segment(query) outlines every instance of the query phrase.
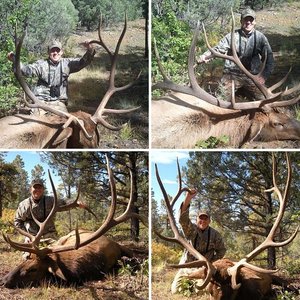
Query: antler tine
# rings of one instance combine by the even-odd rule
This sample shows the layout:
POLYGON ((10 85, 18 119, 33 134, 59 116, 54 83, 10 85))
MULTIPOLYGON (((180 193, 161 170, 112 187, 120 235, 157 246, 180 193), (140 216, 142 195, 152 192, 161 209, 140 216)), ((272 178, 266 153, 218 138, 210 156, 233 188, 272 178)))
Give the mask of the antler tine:
POLYGON ((186 187, 182 188, 182 179, 180 167, 178 157, 177 160, 177 164, 178 180, 178 190, 176 196, 172 199, 171 204, 171 206, 172 210, 176 202, 179 198, 183 192, 187 192, 190 190, 186 187))
POLYGON ((45 228, 48 222, 54 217, 58 207, 58 199, 55 187, 49 170, 48 169, 48 174, 51 184, 53 193, 53 197, 54 199, 52 208, 46 219, 42 222, 39 221, 35 216, 32 210, 32 204, 30 200, 30 209, 31 215, 35 223, 40 227, 39 230, 32 243, 33 246, 37 247, 40 241, 40 240, 44 233, 45 228))
POLYGON ((112 130, 119 130, 124 126, 115 126, 106 121, 102 115, 108 113, 118 114, 129 113, 135 111, 140 108, 140 106, 129 109, 123 109, 119 110, 115 109, 109 109, 105 108, 112 95, 116 92, 125 90, 136 84, 142 72, 139 73, 134 81, 126 85, 119 87, 115 87, 115 79, 117 60, 119 52, 120 47, 126 32, 127 28, 127 15, 125 12, 125 17, 124 26, 121 34, 118 40, 114 53, 111 52, 106 45, 101 35, 101 28, 102 16, 100 19, 98 30, 99 41, 94 40, 89 43, 96 43, 102 46, 106 51, 109 55, 111 62, 111 69, 109 79, 109 87, 102 99, 101 102, 93 116, 92 115, 91 120, 96 124, 100 123, 105 127, 112 130))
MULTIPOLYGON (((260 101, 260 107, 267 104, 272 104, 271 107, 280 106, 287 106, 293 104, 300 99, 293 98, 288 101, 281 103, 283 101, 276 101, 282 99, 283 96, 287 96, 299 90, 300 88, 300 84, 290 89, 276 93, 273 93, 273 91, 281 86, 287 79, 290 72, 290 70, 283 79, 269 88, 259 82, 259 78, 261 75, 266 65, 267 53, 266 53, 259 73, 255 75, 248 71, 243 65, 238 56, 236 51, 235 40, 235 21, 233 11, 231 8, 232 19, 231 42, 232 56, 220 53, 213 49, 209 44, 206 33, 204 25, 203 24, 203 29, 206 43, 208 48, 214 56, 219 58, 226 59, 233 61, 246 76, 250 78, 260 91, 261 91, 265 98, 265 100, 257 101, 258 104, 260 101)), ((249 103, 249 108, 253 108, 253 104, 249 103)), ((248 103, 244 103, 247 105, 248 107, 248 103)), ((238 109, 243 109, 242 107, 238 109)))
MULTIPOLYGON (((169 222, 170 220, 170 225, 174 235, 174 238, 167 238, 159 234, 159 236, 166 240, 171 241, 178 243, 182 246, 189 251, 189 253, 193 255, 197 260, 194 265, 200 266, 207 265, 207 275, 205 279, 199 288, 202 289, 206 287, 210 281, 215 270, 215 269, 211 263, 193 247, 193 245, 189 243, 186 239, 182 237, 176 224, 175 218, 173 213, 173 209, 168 196, 161 180, 158 169, 157 164, 155 164, 156 176, 157 180, 162 191, 166 206, 169 222)), ((176 266, 176 268, 185 267, 190 267, 185 264, 181 264, 176 266)), ((179 168, 179 162, 178 165, 178 170, 179 168)), ((174 265, 170 265, 171 267, 174 265)))
POLYGON ((296 236, 300 227, 298 226, 293 234, 289 238, 284 241, 280 242, 275 242, 274 239, 275 234, 283 217, 285 208, 286 207, 291 180, 292 171, 290 159, 286 152, 287 172, 287 177, 284 191, 283 196, 276 182, 276 169, 277 171, 276 161, 274 155, 272 157, 272 161, 273 169, 272 173, 273 187, 264 192, 276 192, 279 202, 279 210, 277 216, 273 225, 268 235, 264 241, 257 247, 253 251, 248 254, 241 260, 232 267, 228 269, 228 273, 231 275, 232 285, 233 289, 238 289, 240 286, 240 284, 236 284, 236 278, 238 269, 244 266, 256 271, 264 273, 274 273, 279 270, 266 270, 249 264, 249 260, 250 261, 260 253, 266 249, 270 247, 281 247, 286 245, 290 243, 296 236))

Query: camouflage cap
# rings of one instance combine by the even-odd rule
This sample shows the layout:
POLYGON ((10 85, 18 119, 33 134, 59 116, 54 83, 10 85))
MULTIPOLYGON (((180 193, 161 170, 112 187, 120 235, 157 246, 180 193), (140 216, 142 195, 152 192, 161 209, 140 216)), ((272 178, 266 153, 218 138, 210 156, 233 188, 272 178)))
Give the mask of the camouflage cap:
POLYGON ((198 217, 203 216, 208 216, 206 217, 210 218, 210 214, 206 211, 200 210, 198 213, 198 217))
POLYGON ((31 185, 32 187, 36 185, 42 185, 40 186, 44 187, 44 183, 43 180, 42 180, 38 178, 34 179, 33 179, 31 183, 31 185))
POLYGON ((255 14, 254 10, 251 9, 251 8, 247 8, 243 10, 241 14, 241 20, 247 17, 252 17, 254 19, 256 18, 256 14, 255 14))
POLYGON ((48 50, 50 50, 54 48, 59 48, 60 50, 62 49, 62 45, 59 41, 55 40, 51 42, 50 42, 48 46, 48 50))

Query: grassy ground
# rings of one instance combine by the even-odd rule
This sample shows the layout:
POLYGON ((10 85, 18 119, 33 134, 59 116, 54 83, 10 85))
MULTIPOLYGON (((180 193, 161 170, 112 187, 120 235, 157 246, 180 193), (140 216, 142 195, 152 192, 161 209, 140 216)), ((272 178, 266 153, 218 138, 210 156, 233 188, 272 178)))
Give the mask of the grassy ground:
MULTIPOLYGON (((145 34, 144 27, 144 20, 138 20, 128 23, 127 31, 121 46, 118 59, 116 79, 116 86, 121 86, 133 81, 139 72, 142 72, 139 82, 129 89, 114 94, 106 107, 119 109, 130 108, 140 106, 139 110, 130 114, 110 116, 106 119, 116 125, 127 124, 120 132, 114 132, 99 126, 102 138, 101 148, 148 148, 148 61, 144 56, 144 38, 145 34)), ((97 52, 93 61, 89 67, 71 75, 69 90, 70 95, 69 110, 72 111, 83 110, 93 114, 100 103, 102 98, 108 87, 108 81, 110 70, 110 61, 109 57, 103 48, 99 46, 95 46, 97 52)), ((98 32, 79 32, 79 31, 69 39, 67 46, 67 54, 74 56, 80 56, 86 51, 80 45, 83 41, 98 39, 98 32)), ((124 24, 120 24, 119 26, 105 29, 102 35, 104 41, 112 52, 114 52, 115 46, 124 24)))
MULTIPOLYGON (((148 282, 147 267, 145 264, 145 268, 139 272, 134 276, 130 274, 126 269, 119 271, 118 276, 109 276, 103 281, 90 281, 79 287, 58 287, 45 283, 44 286, 20 289, 9 289, 0 287, 0 300, 22 300, 49 299, 53 300, 57 299, 62 300, 87 300, 98 299, 105 300, 112 299, 121 300, 134 299, 141 300, 148 299, 148 282)), ((20 264, 22 260, 20 251, 12 251, 0 237, 0 279, 16 266, 20 264)))

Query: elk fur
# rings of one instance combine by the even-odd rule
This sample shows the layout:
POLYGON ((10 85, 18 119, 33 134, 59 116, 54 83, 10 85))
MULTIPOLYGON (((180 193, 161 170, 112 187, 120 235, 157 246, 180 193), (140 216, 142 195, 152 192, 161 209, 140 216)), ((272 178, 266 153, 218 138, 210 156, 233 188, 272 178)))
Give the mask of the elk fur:
MULTIPOLYGON (((39 283, 50 278, 70 284, 80 284, 86 281, 96 279, 102 279, 105 275, 113 270, 117 265, 118 260, 123 256, 133 257, 132 251, 108 238, 102 235, 101 237, 87 245, 75 250, 50 254, 43 257, 38 257, 34 254, 31 254, 29 259, 24 261, 2 279, 2 284, 8 288, 22 287, 39 283)), ((56 243, 60 245, 73 245, 75 241, 74 231, 65 236, 56 243)), ((83 241, 89 237, 92 232, 80 230, 80 239, 83 241)))
POLYGON ((0 148, 15 149, 52 148, 97 148, 99 140, 96 125, 90 120, 91 114, 80 111, 72 114, 83 121, 87 131, 93 138, 90 140, 86 138, 79 126, 73 123, 68 128, 63 128, 63 126, 66 121, 64 118, 56 115, 47 115, 42 116, 34 115, 22 115, 8 116, 0 119, 0 126, 2 133, 0 143, 0 148))
POLYGON ((159 100, 152 100, 152 126, 152 147, 157 148, 194 148, 198 141, 205 140, 212 136, 219 138, 224 135, 229 137, 229 144, 233 147, 240 147, 248 141, 256 140, 263 141, 288 140, 300 140, 300 122, 296 121, 285 114, 271 110, 267 113, 260 110, 255 110, 244 111, 225 109, 212 105, 200 99, 190 95, 179 93, 175 93, 168 96, 163 97, 159 100))
MULTIPOLYGON (((221 259, 214 262, 213 261, 213 265, 216 269, 216 271, 207 287, 207 291, 211 294, 211 300, 261 300, 265 297, 271 293, 272 275, 269 274, 259 273, 248 268, 244 267, 241 268, 237 278, 238 283, 241 283, 241 286, 238 290, 234 291, 231 286, 231 278, 226 270, 235 264, 230 259, 221 259)), ((188 278, 195 279, 204 279, 206 276, 206 268, 200 268, 198 272, 196 271, 188 276, 188 278)))

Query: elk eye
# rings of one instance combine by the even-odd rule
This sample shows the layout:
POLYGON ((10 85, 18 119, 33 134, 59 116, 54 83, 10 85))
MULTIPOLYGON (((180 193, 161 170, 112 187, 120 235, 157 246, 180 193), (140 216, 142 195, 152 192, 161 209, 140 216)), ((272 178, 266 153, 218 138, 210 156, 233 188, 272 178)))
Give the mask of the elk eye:
POLYGON ((283 128, 283 124, 279 122, 274 122, 273 125, 274 127, 279 128, 283 128))
POLYGON ((37 268, 32 268, 28 270, 28 273, 34 273, 38 271, 37 268))

